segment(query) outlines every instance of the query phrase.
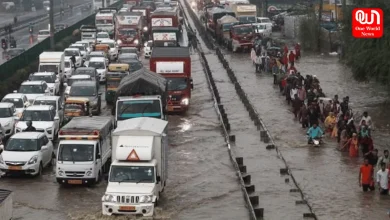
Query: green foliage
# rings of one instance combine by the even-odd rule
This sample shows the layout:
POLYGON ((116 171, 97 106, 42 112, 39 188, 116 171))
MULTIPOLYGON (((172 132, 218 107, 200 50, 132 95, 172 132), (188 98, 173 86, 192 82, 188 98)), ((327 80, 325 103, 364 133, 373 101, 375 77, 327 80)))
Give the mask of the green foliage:
MULTIPOLYGON (((352 26, 351 28, 352 10, 348 9, 343 24, 344 26, 343 31, 344 55, 344 60, 348 66, 350 66, 356 79, 362 81, 371 80, 375 80, 387 85, 390 85, 390 64, 389 60, 390 52, 389 50, 390 46, 390 29, 385 27, 383 37, 379 39, 357 39, 352 37, 352 26)), ((357 7, 366 7, 381 8, 384 13, 384 25, 390 25, 390 8, 389 4, 382 0, 374 0, 366 1, 360 0, 355 2, 357 7)))
POLYGON ((305 18, 301 20, 299 27, 299 41, 300 39, 302 49, 307 50, 314 51, 318 50, 318 35, 319 37, 318 20, 314 17, 316 16, 310 16, 307 18, 305 18))

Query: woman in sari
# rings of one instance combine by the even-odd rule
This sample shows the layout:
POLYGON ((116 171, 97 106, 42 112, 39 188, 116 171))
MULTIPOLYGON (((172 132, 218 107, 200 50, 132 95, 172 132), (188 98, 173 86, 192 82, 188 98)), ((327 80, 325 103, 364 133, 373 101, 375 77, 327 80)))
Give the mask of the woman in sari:
POLYGON ((343 127, 340 127, 341 132, 340 135, 339 150, 344 151, 346 151, 345 145, 346 147, 349 138, 347 133, 346 126, 344 125, 341 126, 343 127))
POLYGON ((349 156, 352 157, 358 157, 359 153, 359 145, 358 138, 356 133, 354 133, 352 134, 352 138, 350 138, 344 146, 345 148, 348 144, 349 148, 349 156))

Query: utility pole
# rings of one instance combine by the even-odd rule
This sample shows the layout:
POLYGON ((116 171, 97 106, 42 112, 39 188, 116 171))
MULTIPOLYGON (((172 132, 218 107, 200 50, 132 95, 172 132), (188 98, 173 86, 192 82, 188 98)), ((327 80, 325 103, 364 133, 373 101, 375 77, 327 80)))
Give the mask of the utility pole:
POLYGON ((321 52, 321 28, 322 18, 323 4, 323 0, 320 0, 319 6, 319 10, 318 15, 319 15, 318 26, 318 51, 321 52))
POLYGON ((49 30, 50 32, 50 46, 53 51, 55 46, 54 35, 54 0, 50 0, 49 18, 50 30, 49 30))

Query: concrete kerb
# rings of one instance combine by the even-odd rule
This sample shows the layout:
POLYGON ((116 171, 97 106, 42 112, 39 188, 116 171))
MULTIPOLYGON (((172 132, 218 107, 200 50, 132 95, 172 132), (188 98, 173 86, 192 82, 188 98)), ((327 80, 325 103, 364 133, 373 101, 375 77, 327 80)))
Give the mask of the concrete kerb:
MULTIPOLYGON (((217 113, 222 126, 228 150, 229 155, 232 163, 236 171, 240 184, 243 194, 245 200, 250 214, 250 219, 257 220, 257 217, 263 217, 263 209, 259 208, 254 209, 253 205, 257 205, 259 200, 258 196, 250 196, 252 190, 254 190, 254 186, 252 187, 248 187, 250 184, 250 175, 246 175, 246 166, 243 166, 243 160, 240 166, 236 160, 236 159, 231 150, 231 145, 230 141, 235 142, 235 136, 229 134, 230 128, 230 124, 228 121, 226 113, 223 106, 219 104, 221 102, 217 99, 214 87, 216 88, 215 83, 206 58, 200 46, 198 44, 197 50, 201 57, 201 62, 205 70, 206 74, 205 73, 214 101, 214 107, 217 113), (220 109, 223 109, 223 115, 220 110, 220 109), (249 189, 249 192, 246 190, 249 189)), ((202 37, 207 39, 207 35, 199 25, 199 21, 196 16, 192 10, 188 10, 192 19, 197 27, 198 31, 202 37)), ((212 43, 210 43, 210 39, 204 41, 209 48, 214 48, 212 43)), ((186 12, 183 7, 180 1, 180 6, 186 19, 188 20, 186 12)), ((187 1, 183 0, 187 8, 190 8, 187 1)), ((191 29, 190 25, 186 23, 187 28, 191 29)))
MULTIPOLYGON (((257 130, 264 131, 261 136, 263 142, 267 143, 271 143, 267 149, 275 149, 278 155, 283 161, 286 166, 286 168, 292 179, 297 188, 296 190, 301 194, 302 200, 306 201, 305 197, 298 183, 293 176, 289 167, 287 163, 282 154, 278 148, 274 143, 275 143, 269 131, 259 116, 258 118, 253 122, 257 124, 257 130), (274 145, 272 147, 270 145, 274 145)), ((204 28, 200 23, 195 13, 191 10, 189 10, 190 15, 194 21, 195 25, 201 34, 200 36, 204 38, 207 42, 206 41, 206 46, 210 49, 214 49, 215 45, 209 42, 213 41, 209 41, 210 37, 204 28)), ((246 95, 241 89, 237 89, 241 86, 235 86, 237 93, 244 104, 252 106, 246 95)), ((228 76, 232 79, 232 83, 238 84, 237 80, 233 71, 229 67, 227 63, 226 68, 228 76)), ((222 53, 218 47, 216 47, 216 53, 222 64, 227 62, 222 53)), ((317 219, 316 215, 315 215, 311 206, 308 202, 307 205, 311 213, 305 213, 304 216, 313 217, 311 218, 317 219)), ((187 1, 183 1, 189 9, 190 7, 187 1)), ((258 209, 255 210, 259 212, 264 212, 258 209)), ((255 111, 257 116, 259 115, 255 109, 255 111)), ((249 110, 249 107, 246 108, 249 110)), ((255 213, 255 215, 259 213, 255 213)))

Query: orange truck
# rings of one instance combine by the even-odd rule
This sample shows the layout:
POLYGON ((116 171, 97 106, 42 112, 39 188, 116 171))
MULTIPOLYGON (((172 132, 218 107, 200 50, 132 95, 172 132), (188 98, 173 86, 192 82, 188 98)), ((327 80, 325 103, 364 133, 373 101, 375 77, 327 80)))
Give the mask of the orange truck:
POLYGON ((191 95, 191 91, 193 88, 193 81, 191 77, 191 59, 189 49, 188 47, 155 47, 152 52, 150 60, 150 70, 154 72, 158 73, 165 77, 168 82, 167 112, 184 112, 188 110, 190 103, 191 95))

